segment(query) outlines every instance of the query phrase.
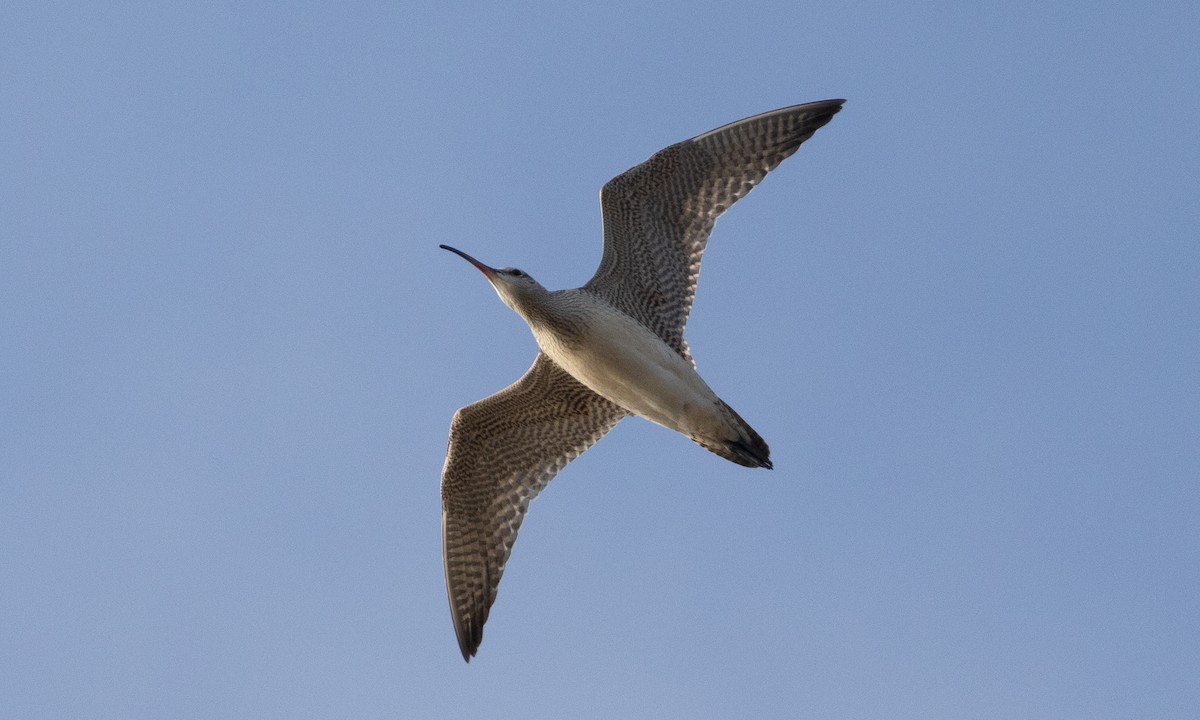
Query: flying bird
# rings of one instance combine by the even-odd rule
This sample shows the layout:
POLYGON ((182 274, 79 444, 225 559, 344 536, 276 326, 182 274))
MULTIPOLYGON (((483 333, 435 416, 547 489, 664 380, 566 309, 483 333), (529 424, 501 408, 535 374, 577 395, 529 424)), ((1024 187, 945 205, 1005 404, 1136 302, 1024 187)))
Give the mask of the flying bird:
POLYGON ((595 275, 581 288, 549 291, 521 269, 491 267, 450 246, 439 246, 464 258, 485 276, 503 301, 529 324, 540 351, 529 370, 511 386, 455 412, 441 481, 443 559, 448 596, 459 647, 466 662, 475 655, 506 563, 529 503, 561 469, 629 415, 637 415, 683 434, 707 450, 742 466, 772 468, 768 445, 698 374, 684 335, 703 254, 716 219, 838 113, 845 100, 833 99, 783 108, 737 121, 668 147, 606 183, 601 191, 604 253, 595 275))

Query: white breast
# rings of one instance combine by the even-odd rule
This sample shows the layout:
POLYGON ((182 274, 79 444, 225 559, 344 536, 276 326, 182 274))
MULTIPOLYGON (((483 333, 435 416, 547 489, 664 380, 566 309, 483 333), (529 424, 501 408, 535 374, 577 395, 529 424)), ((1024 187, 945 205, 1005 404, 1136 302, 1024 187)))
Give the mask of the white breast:
POLYGON ((626 315, 605 305, 599 305, 589 314, 582 342, 564 343, 549 329, 535 329, 534 334, 541 349, 555 362, 590 389, 633 413, 689 436, 720 422, 716 410, 719 400, 690 364, 656 335, 626 315))

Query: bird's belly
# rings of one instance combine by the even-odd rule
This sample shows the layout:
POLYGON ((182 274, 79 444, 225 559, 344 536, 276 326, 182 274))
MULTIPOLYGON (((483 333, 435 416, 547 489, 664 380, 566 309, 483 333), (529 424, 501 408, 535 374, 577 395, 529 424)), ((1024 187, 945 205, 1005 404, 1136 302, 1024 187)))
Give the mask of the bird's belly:
POLYGON ((557 364, 590 389, 634 414, 690 436, 719 422, 717 397, 689 363, 656 335, 630 318, 612 314, 590 323, 587 331, 579 342, 564 343, 555 338, 538 338, 540 347, 557 364))

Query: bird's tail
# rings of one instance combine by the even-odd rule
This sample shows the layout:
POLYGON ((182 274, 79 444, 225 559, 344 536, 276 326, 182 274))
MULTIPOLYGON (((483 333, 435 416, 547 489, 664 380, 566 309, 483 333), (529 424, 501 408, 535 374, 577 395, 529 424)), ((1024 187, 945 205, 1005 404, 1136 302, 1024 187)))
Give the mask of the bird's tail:
POLYGON ((726 419, 730 437, 706 437, 692 436, 693 440, 706 449, 734 463, 748 467, 763 467, 771 470, 773 466, 769 457, 770 451, 766 443, 745 420, 723 401, 718 400, 723 417, 726 419))

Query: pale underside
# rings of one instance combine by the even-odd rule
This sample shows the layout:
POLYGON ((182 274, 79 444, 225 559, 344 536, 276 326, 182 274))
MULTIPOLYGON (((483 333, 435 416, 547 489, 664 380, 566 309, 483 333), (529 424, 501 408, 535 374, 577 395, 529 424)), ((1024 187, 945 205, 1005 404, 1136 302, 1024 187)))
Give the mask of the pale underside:
MULTIPOLYGON (((830 100, 785 108, 738 121, 667 148, 608 182, 601 191, 605 247, 599 269, 584 288, 649 329, 683 358, 692 362, 683 334, 693 300, 703 252, 716 219, 838 112, 843 101, 830 100)), ((442 477, 444 559, 448 596, 463 659, 475 654, 507 560, 528 505, 558 471, 607 433, 628 412, 584 386, 541 352, 529 370, 514 385, 456 412, 451 428, 449 446, 442 477)))

